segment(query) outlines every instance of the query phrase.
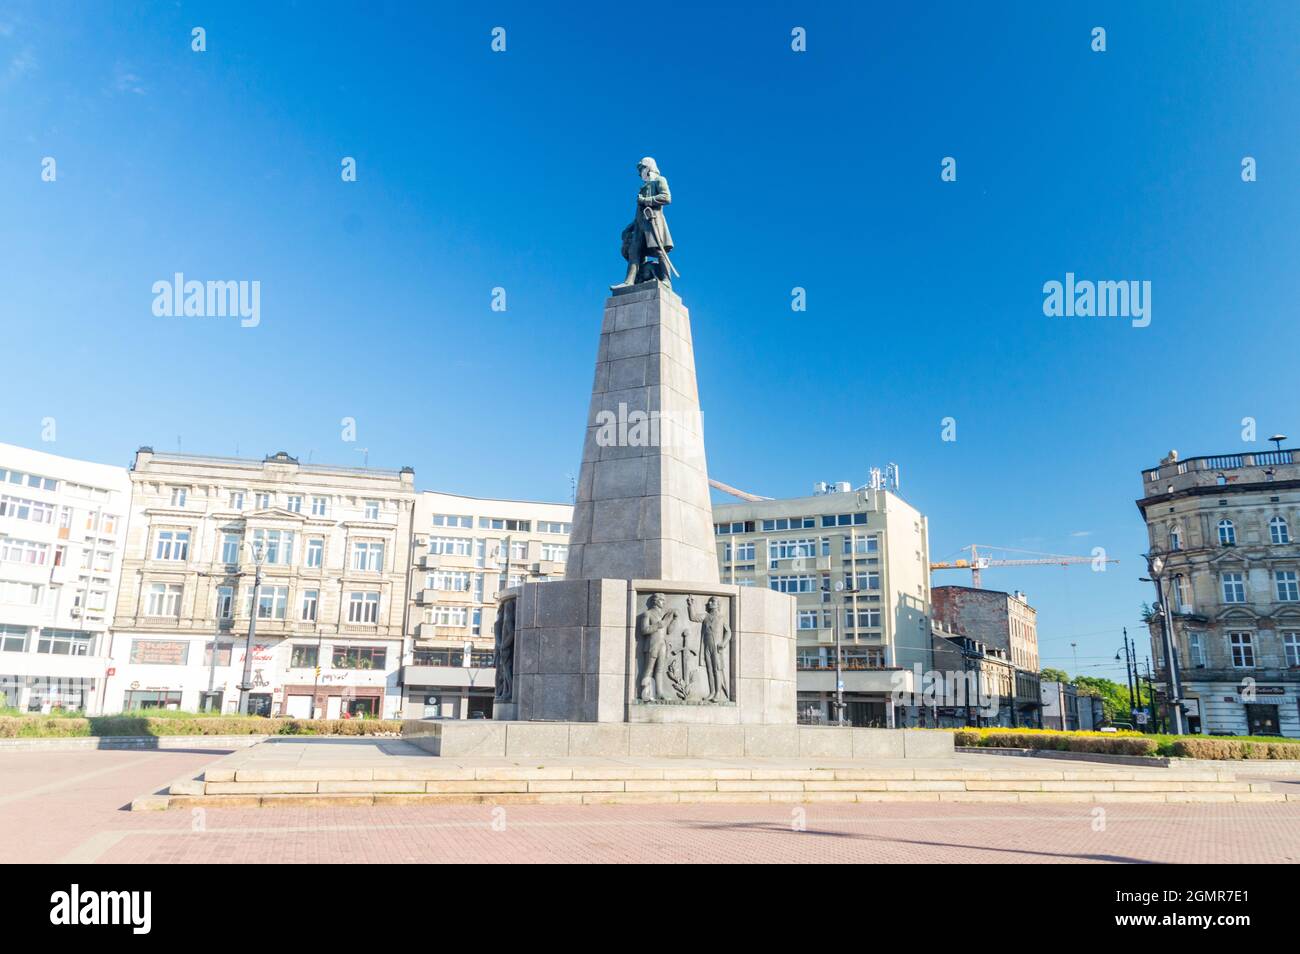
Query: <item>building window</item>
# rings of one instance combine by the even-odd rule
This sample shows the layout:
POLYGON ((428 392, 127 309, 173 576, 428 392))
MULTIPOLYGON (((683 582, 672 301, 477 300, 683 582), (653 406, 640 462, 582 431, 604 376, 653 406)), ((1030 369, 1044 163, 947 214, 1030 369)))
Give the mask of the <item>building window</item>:
POLYGON ((57 655, 84 656, 92 655, 94 644, 94 634, 72 630, 44 628, 40 630, 37 645, 37 653, 57 655))
POLYGON ((1187 581, 1184 575, 1178 573, 1174 578, 1174 592, 1177 612, 1186 612, 1191 606, 1187 581))
POLYGON ((8 496, 0 496, 0 516, 5 516, 37 523, 52 524, 54 516, 55 508, 53 504, 8 496))
POLYGON ((532 524, 530 520, 480 517, 478 522, 479 528, 488 529, 525 532, 530 532, 532 524))
POLYGON ((300 619, 303 621, 315 622, 317 618, 317 613, 319 598, 319 591, 315 589, 308 589, 303 591, 301 598, 300 619))
POLYGON ((815 630, 819 628, 820 616, 818 610, 799 610, 798 615, 798 629, 803 630, 815 630))
POLYGON ((1230 632, 1228 636, 1231 649, 1232 663, 1234 668, 1251 668, 1255 667, 1252 637, 1250 632, 1230 632))
POLYGON ((1235 526, 1231 520, 1223 519, 1218 524, 1218 534, 1220 544, 1226 546, 1234 546, 1236 542, 1235 526))
POLYGON ((252 541, 256 552, 259 548, 263 555, 263 563, 277 565, 289 565, 292 561, 292 556, 294 533, 290 531, 254 529, 252 541))
POLYGON ((311 503, 311 516, 326 516, 328 507, 328 498, 321 496, 313 496, 311 503))
POLYGON ((182 694, 178 691, 170 692, 166 691, 132 690, 124 693, 124 712, 154 709, 165 709, 178 710, 181 703, 182 694))
POLYGON ((15 486, 23 486, 52 491, 57 491, 60 483, 56 480, 13 470, 0 469, 0 483, 5 483, 15 486))
POLYGON ((1286 665, 1293 668, 1300 667, 1300 633, 1294 632, 1284 632, 1282 638, 1286 665))
POLYGON ((1297 572, 1280 570, 1274 573, 1278 601, 1285 602, 1300 601, 1300 583, 1297 579, 1297 572))
POLYGON ((437 626, 465 627, 469 623, 468 608, 463 606, 436 606, 431 609, 432 622, 437 626))
POLYGON ((386 647, 349 646, 334 645, 332 659, 332 667, 338 669, 351 669, 384 670, 386 663, 386 647))
POLYGON ((15 605, 39 605, 43 588, 40 584, 18 581, 0 580, 0 603, 15 605))
MULTIPOLYGON (((257 618, 267 620, 283 620, 286 618, 288 586, 268 586, 264 585, 258 588, 256 604, 257 618)), ((250 592, 250 602, 252 596, 250 592)))
POLYGON ((769 559, 773 561, 788 559, 815 558, 817 551, 817 540, 809 538, 803 539, 769 540, 769 559))
POLYGON ((300 645, 295 644, 292 648, 290 668, 315 668, 318 664, 318 646, 300 645))
POLYGON ((172 507, 183 508, 186 506, 187 498, 187 488, 183 487, 171 487, 170 503, 172 507))
POLYGON ((155 583, 150 585, 147 591, 146 615, 152 617, 171 617, 176 618, 180 617, 183 585, 178 584, 155 583))
POLYGON ((756 549, 754 541, 743 543, 724 543, 724 562, 747 562, 756 560, 756 549))
POLYGON ((1190 661, 1194 667, 1203 668, 1206 666, 1206 657, 1204 641, 1204 634, 1200 632, 1188 632, 1187 637, 1190 661))
POLYGON ((286 502, 286 508, 291 512, 298 513, 302 513, 303 497, 300 495, 288 495, 286 502))
POLYGON ((240 564, 240 550, 242 542, 240 535, 233 533, 223 533, 222 554, 222 562, 230 566, 234 566, 240 564))
POLYGON ((564 562, 567 560, 568 550, 568 546, 565 544, 543 542, 541 545, 541 559, 545 561, 564 562))
POLYGON ((471 614, 471 625, 472 635, 477 636, 482 635, 482 608, 475 607, 471 614))
POLYGON ((427 576, 426 581, 428 587, 432 589, 456 592, 467 592, 470 587, 470 574, 466 571, 457 571, 439 570, 427 576))
POLYGON ((879 544, 878 537, 874 534, 861 536, 844 536, 843 541, 843 555, 855 554, 860 555, 877 554, 879 544))
POLYGON ((1223 603, 1242 603, 1246 602, 1245 591, 1245 585, 1243 573, 1225 573, 1222 575, 1223 603))
POLYGON ((847 629, 879 628, 881 616, 879 609, 860 609, 855 612, 851 607, 845 609, 845 625, 847 629))
POLYGON ((28 628, 11 624, 0 624, 0 652, 25 652, 27 646, 28 628))
POLYGON ((815 591, 815 578, 811 576, 774 576, 769 579, 769 587, 774 590, 785 593, 810 593, 815 591))
POLYGON ((539 532, 569 535, 572 531, 572 524, 569 522, 537 521, 537 528, 539 532))
POLYGON ((154 559, 166 561, 177 561, 182 562, 188 560, 188 550, 190 539, 190 532, 178 530, 163 530, 158 532, 155 544, 154 559))
POLYGON ((1289 529, 1286 520, 1280 516, 1274 516, 1269 522, 1270 537, 1272 544, 1279 545, 1290 543, 1289 534, 1289 529))
POLYGON ((208 667, 214 666, 214 653, 215 655, 215 665, 226 667, 231 666, 233 644, 226 642, 207 642, 205 646, 203 666, 208 667))
POLYGON ((355 541, 353 545, 352 556, 352 569, 356 571, 379 572, 383 571, 385 543, 381 542, 355 541))
POLYGON ((245 491, 231 491, 229 496, 230 508, 236 510, 240 511, 244 510, 245 496, 245 491))
MULTIPOLYGON (((49 544, 6 537, 0 537, 0 561, 33 565, 45 565, 48 559, 49 551, 49 544)), ((55 565, 61 565, 57 559, 55 565)))
POLYGON ((255 498, 256 504, 256 509, 263 510, 271 508, 272 498, 270 493, 258 493, 255 498))
MULTIPOLYGON (((472 538, 462 537, 431 537, 429 545, 429 555, 441 555, 470 556, 472 547, 474 542, 472 538)), ((483 542, 479 541, 481 547, 483 542)))
POLYGON ((755 529, 755 521, 735 521, 737 522, 715 524, 715 533, 719 535, 747 533, 752 533, 755 529))
POLYGON ((364 503, 364 519, 373 521, 379 519, 380 509, 380 502, 377 500, 366 500, 364 503))
POLYGON ((324 539, 308 539, 306 547, 306 566, 309 568, 320 568, 323 563, 323 559, 324 539))
POLYGON ((439 527, 472 528, 473 521, 471 516, 463 515, 441 514, 434 514, 432 517, 432 526, 439 527))
POLYGON ((1182 544, 1181 529, 1177 526, 1172 526, 1168 534, 1169 548, 1172 551, 1182 550, 1182 544))
POLYGON ((222 620, 228 620, 232 618, 233 612, 234 588, 231 586, 219 586, 216 590, 216 618, 222 620))
POLYGON ((821 527, 826 528, 840 526, 865 525, 868 521, 868 514, 865 512, 833 515, 823 515, 821 518, 821 527))
POLYGON ((379 612, 380 592, 353 591, 349 596, 348 621, 354 624, 374 624, 378 622, 379 612))

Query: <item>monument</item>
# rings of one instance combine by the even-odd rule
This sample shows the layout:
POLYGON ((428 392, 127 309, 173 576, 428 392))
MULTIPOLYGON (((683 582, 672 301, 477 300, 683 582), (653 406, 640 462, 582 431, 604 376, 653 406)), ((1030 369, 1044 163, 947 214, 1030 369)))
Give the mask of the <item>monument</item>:
POLYGON ((771 590, 720 584, 689 312, 671 287, 673 243, 664 211, 672 202, 667 180, 649 156, 636 165, 641 179, 633 220, 621 233, 627 272, 605 303, 583 447, 565 579, 516 587, 499 596, 497 639, 498 673, 494 719, 580 723, 668 723, 795 726, 795 599, 771 590))

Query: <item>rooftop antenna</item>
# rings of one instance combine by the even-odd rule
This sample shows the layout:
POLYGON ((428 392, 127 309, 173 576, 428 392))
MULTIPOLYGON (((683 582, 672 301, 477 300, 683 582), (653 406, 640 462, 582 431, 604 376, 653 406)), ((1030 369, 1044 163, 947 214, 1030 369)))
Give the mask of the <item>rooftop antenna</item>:
POLYGON ((363 467, 368 467, 368 448, 356 448, 355 451, 363 453, 363 467))
POLYGON ((576 505, 576 477, 571 473, 567 475, 571 485, 571 503, 576 505))
POLYGON ((1276 434, 1268 438, 1268 440, 1275 443, 1275 447, 1279 452, 1281 442, 1287 440, 1287 436, 1282 434, 1276 434))

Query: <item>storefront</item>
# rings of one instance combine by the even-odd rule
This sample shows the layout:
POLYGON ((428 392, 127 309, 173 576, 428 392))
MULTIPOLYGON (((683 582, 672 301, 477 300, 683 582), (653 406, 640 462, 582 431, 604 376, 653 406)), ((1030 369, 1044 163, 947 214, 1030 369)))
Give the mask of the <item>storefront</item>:
MULTIPOLYGON (((333 719, 363 717, 375 718, 382 716, 384 692, 383 687, 299 685, 285 685, 282 695, 283 700, 279 714, 292 718, 322 718, 333 719)), ((276 690, 277 698, 282 693, 276 690)))

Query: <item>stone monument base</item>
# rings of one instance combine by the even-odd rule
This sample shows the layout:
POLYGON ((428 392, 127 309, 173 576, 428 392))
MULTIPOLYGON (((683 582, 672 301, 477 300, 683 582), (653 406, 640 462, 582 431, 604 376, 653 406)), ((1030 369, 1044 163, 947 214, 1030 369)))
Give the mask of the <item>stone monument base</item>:
POLYGON ((801 725, 734 725, 562 722, 503 722, 484 720, 406 720, 403 724, 403 739, 434 755, 449 758, 557 758, 604 757, 683 758, 865 759, 946 758, 954 755, 954 732, 936 730, 880 729, 801 725))
POLYGON ((767 589, 721 584, 654 580, 582 579, 524 584, 505 593, 502 600, 514 599, 513 716, 519 721, 676 724, 724 726, 765 725, 793 727, 796 721, 795 599, 767 589), (662 594, 669 611, 678 614, 665 642, 663 668, 647 689, 645 641, 637 637, 637 619, 653 595, 662 594), (718 620, 725 621, 732 636, 724 651, 716 654, 711 673, 699 623, 689 621, 689 612, 703 613, 711 598, 717 598, 718 620), (694 598, 692 610, 685 601, 686 594, 694 598))

